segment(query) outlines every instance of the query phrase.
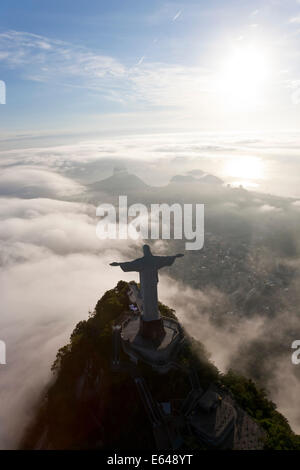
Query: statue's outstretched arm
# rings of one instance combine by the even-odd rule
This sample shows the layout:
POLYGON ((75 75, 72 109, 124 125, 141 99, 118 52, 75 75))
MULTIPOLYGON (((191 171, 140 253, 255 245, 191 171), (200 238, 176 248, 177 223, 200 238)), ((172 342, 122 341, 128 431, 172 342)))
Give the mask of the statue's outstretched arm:
POLYGON ((125 272, 136 271, 140 271, 141 267, 141 259, 138 259, 133 261, 127 262, 114 262, 109 264, 112 266, 120 266, 123 271, 125 272))
POLYGON ((166 256, 157 256, 153 257, 155 258, 156 269, 158 269, 162 268, 166 266, 171 266, 174 262, 176 259, 176 258, 184 256, 183 254, 176 254, 178 255, 166 256))

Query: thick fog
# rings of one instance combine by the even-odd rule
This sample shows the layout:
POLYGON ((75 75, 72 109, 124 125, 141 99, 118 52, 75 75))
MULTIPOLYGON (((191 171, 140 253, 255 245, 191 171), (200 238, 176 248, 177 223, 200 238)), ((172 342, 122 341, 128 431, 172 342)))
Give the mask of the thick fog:
MULTIPOLYGON (((254 223, 260 222, 256 232, 263 237, 266 223, 279 235, 269 239, 264 254, 257 257, 254 252, 251 260, 260 276, 266 276, 274 270, 272 253, 276 252, 281 262, 290 267, 294 272, 288 293, 281 289, 272 298, 280 303, 280 309, 270 316, 260 311, 259 301, 249 316, 227 315, 232 309, 232 297, 213 284, 195 287, 188 279, 178 274, 179 267, 160 274, 159 297, 176 311, 187 330, 203 343, 217 366, 223 371, 231 367, 255 379, 269 390, 272 398, 289 420, 295 431, 300 431, 300 416, 298 402, 300 386, 300 366, 291 365, 291 342, 299 337, 299 249, 298 245, 299 235, 300 195, 298 187, 299 164, 296 157, 300 147, 293 136, 285 137, 280 144, 272 138, 232 136, 223 139, 207 135, 201 138, 187 135, 176 140, 172 135, 162 136, 142 136, 80 143, 76 145, 6 151, 1 152, 0 201, 0 270, 1 300, 0 339, 7 344, 7 365, 1 365, 0 384, 0 448, 14 448, 32 413, 35 404, 41 392, 51 378, 50 368, 59 347, 66 343, 72 330, 78 321, 85 319, 103 293, 116 285, 119 280, 137 279, 136 274, 125 273, 109 266, 109 262, 129 259, 137 255, 141 241, 121 240, 99 240, 96 235, 95 201, 88 199, 88 184, 110 176, 114 166, 122 164, 149 185, 164 186, 177 174, 199 176, 199 170, 214 174, 230 184, 240 183, 238 176, 231 178, 226 174, 227 162, 248 156, 261 159, 265 168, 259 178, 251 178, 254 190, 288 196, 295 196, 295 200, 269 199, 255 195, 243 210, 243 220, 248 223, 253 237, 254 223), (171 283, 168 276, 176 277, 171 283)), ((212 211, 213 219, 220 220, 226 214, 234 220, 241 216, 239 196, 235 201, 215 201, 212 211)), ((167 254, 172 249, 168 242, 156 242, 156 251, 167 254)), ((198 264, 204 262, 199 252, 198 264)))

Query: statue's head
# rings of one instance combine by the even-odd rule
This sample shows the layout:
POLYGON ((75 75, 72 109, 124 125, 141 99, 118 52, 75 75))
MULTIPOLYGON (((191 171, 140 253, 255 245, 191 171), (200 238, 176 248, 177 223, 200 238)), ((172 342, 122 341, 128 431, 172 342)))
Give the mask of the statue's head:
POLYGON ((143 244, 143 250, 144 256, 152 256, 151 250, 149 245, 145 244, 144 246, 143 244))

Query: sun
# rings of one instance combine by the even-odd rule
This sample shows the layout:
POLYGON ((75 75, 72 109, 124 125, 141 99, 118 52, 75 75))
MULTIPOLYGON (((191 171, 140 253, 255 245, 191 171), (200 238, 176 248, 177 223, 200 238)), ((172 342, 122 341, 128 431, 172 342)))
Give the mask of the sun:
POLYGON ((256 157, 248 156, 242 156, 230 159, 225 165, 225 173, 229 176, 235 178, 239 178, 252 180, 256 180, 262 178, 264 173, 264 166, 263 162, 260 158, 256 157))
POLYGON ((268 55, 262 46, 247 45, 238 45, 221 61, 220 69, 217 78, 218 88, 222 99, 226 104, 232 108, 244 108, 256 106, 262 101, 269 75, 270 75, 270 68, 268 55))

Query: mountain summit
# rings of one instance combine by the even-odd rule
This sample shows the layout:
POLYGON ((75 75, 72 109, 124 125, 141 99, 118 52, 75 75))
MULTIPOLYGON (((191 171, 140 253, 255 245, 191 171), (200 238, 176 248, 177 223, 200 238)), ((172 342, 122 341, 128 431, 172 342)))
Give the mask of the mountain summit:
POLYGON ((224 184, 224 181, 217 177, 213 175, 209 174, 205 174, 203 173, 196 177, 190 172, 189 174, 185 175, 176 175, 171 179, 170 183, 194 183, 203 184, 220 185, 224 184))
POLYGON ((127 194, 128 192, 144 190, 148 189, 149 187, 144 181, 137 176, 129 173, 125 167, 115 167, 113 171, 113 175, 107 178, 93 183, 88 186, 89 190, 97 192, 102 192, 123 194, 127 194))
MULTIPOLYGON (((300 437, 293 433, 286 419, 276 411, 276 406, 268 400, 265 392, 257 388, 253 382, 230 371, 222 375, 208 359, 203 346, 181 330, 181 341, 170 369, 165 371, 142 359, 137 360, 129 356, 120 341, 123 326, 131 316, 138 316, 138 306, 130 302, 130 284, 121 280, 115 288, 106 292, 98 302, 92 315, 86 320, 79 322, 70 337, 70 343, 59 350, 53 366, 54 379, 40 400, 33 421, 26 431, 20 444, 21 449, 140 449, 151 450, 157 448, 162 450, 179 449, 183 450, 208 449, 300 449, 300 437)), ((160 303, 159 307, 162 317, 171 322, 179 323, 172 309, 160 303)))

